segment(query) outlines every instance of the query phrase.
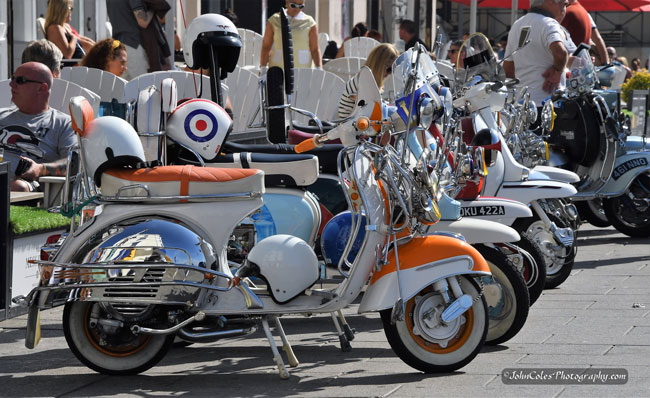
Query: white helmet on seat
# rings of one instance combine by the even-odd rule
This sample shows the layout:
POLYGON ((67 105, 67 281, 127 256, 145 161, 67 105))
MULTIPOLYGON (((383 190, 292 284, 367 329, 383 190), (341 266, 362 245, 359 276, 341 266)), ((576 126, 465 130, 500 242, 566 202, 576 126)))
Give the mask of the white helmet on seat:
POLYGON ((94 120, 85 128, 85 132, 81 139, 81 145, 83 153, 86 171, 98 187, 101 185, 101 175, 107 169, 127 166, 136 167, 138 163, 145 162, 144 150, 138 135, 132 126, 124 120, 113 116, 104 116, 94 120))
POLYGON ((192 20, 187 30, 183 39, 183 53, 185 61, 188 67, 194 69, 202 68, 206 69, 211 66, 210 50, 210 46, 214 46, 218 57, 219 67, 227 72, 231 72, 235 69, 239 56, 242 45, 240 37, 236 28, 232 22, 224 16, 217 14, 204 14, 192 20))

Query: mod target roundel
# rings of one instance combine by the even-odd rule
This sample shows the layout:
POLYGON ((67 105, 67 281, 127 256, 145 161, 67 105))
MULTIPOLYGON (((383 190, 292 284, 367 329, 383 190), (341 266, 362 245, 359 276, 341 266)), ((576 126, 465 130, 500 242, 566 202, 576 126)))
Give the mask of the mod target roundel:
POLYGON ((216 136, 219 126, 216 117, 206 110, 202 109, 198 109, 189 113, 186 117, 184 123, 184 130, 188 137, 194 141, 199 142, 204 142, 209 141, 216 136))

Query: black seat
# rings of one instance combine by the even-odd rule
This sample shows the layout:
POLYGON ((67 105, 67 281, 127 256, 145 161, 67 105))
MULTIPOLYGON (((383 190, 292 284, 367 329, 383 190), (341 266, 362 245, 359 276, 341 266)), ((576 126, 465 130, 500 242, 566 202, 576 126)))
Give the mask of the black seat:
MULTIPOLYGON (((242 144, 229 142, 225 142, 221 150, 228 153, 253 152, 259 154, 289 154, 296 155, 294 145, 284 144, 242 144)), ((319 168, 321 173, 337 174, 337 160, 338 154, 344 145, 336 144, 327 144, 322 147, 314 149, 305 153, 306 154, 318 157, 319 163, 319 168)))

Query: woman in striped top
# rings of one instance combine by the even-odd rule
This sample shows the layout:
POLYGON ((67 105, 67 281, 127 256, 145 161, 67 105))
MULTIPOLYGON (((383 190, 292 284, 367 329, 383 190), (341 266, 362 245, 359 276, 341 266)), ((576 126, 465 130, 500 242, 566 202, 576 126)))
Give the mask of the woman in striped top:
MULTIPOLYGON (((383 87, 385 78, 392 73, 392 65, 399 54, 395 47, 392 44, 384 43, 376 47, 370 52, 364 65, 369 67, 381 92, 383 87)), ((354 109, 356 104, 356 96, 358 89, 358 72, 348 81, 339 103, 337 115, 337 119, 342 119, 350 116, 354 109)))

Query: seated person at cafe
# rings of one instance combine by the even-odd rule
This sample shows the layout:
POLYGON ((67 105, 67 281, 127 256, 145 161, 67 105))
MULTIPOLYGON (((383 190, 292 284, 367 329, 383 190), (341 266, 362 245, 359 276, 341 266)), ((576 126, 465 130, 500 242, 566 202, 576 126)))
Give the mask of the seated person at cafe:
POLYGON ((0 144, 4 149, 4 161, 9 162, 9 176, 11 183, 11 191, 34 191, 39 189, 38 178, 42 176, 65 176, 68 151, 78 142, 72 129, 70 117, 62 112, 49 107, 50 92, 53 80, 51 70, 42 63, 28 62, 18 67, 10 83, 13 106, 6 108, 0 108, 0 144))

